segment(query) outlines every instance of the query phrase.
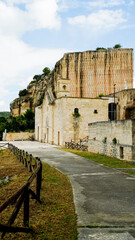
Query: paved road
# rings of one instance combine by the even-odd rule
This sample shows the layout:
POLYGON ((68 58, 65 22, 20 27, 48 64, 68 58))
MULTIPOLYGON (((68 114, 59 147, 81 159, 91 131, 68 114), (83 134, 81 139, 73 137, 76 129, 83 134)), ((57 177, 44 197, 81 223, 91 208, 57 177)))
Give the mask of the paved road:
POLYGON ((78 215, 79 237, 80 240, 84 239, 97 240, 95 239, 104 240, 118 240, 133 240, 135 236, 135 232, 133 227, 135 226, 135 177, 130 176, 119 171, 106 167, 94 162, 83 158, 73 154, 56 149, 54 146, 36 142, 18 142, 14 141, 13 144, 22 149, 31 153, 35 156, 40 157, 42 161, 46 162, 68 176, 71 182, 73 190, 74 199, 76 210, 77 215, 78 215), (101 226, 102 228, 93 229, 89 228, 91 226, 101 226))

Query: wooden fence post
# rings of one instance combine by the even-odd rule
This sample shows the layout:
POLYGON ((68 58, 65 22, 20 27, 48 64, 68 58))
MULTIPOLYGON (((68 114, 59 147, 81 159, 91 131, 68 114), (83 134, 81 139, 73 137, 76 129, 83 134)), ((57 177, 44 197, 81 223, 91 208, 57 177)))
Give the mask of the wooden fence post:
POLYGON ((21 163, 21 150, 19 150, 19 160, 21 163))
POLYGON ((39 200, 40 200, 40 192, 41 188, 42 174, 42 165, 40 161, 40 168, 37 174, 36 181, 36 194, 39 200))
POLYGON ((23 149, 22 156, 22 162, 24 165, 24 160, 25 152, 23 149))
POLYGON ((32 172, 32 154, 30 154, 29 157, 30 157, 29 166, 29 172, 32 172))
POLYGON ((24 205, 24 226, 29 226, 29 193, 28 186, 25 192, 24 205))

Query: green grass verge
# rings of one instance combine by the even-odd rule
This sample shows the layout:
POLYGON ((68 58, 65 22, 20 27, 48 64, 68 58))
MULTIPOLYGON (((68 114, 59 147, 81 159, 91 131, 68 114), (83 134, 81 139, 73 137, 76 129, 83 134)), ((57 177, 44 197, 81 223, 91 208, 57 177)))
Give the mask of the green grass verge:
MULTIPOLYGON (((135 162, 126 161, 124 160, 120 160, 116 158, 112 158, 104 155, 92 153, 84 151, 77 150, 73 149, 59 148, 61 150, 67 151, 75 154, 85 158, 96 162, 102 164, 111 168, 135 168, 135 162)), ((131 174, 135 175, 135 171, 129 171, 121 170, 121 171, 131 174)))
MULTIPOLYGON (((77 240, 77 217, 75 211, 73 200, 72 188, 68 177, 63 174, 47 164, 43 162, 42 180, 41 199, 42 203, 40 205, 35 199, 30 199, 30 228, 31 226, 35 234, 15 233, 7 233, 4 239, 10 240, 14 239, 18 240, 34 240, 32 239, 41 240, 77 240)), ((7 195, 10 196, 15 192, 19 183, 19 187, 26 182, 29 176, 26 177, 24 174, 27 170, 16 158, 12 153, 9 153, 9 150, 4 150, 2 155, 0 157, 0 167, 4 167, 1 169, 5 169, 5 176, 9 176, 16 175, 17 177, 10 180, 10 182, 4 186, 0 185, 0 202, 3 203, 6 199, 7 195), (25 172, 22 174, 23 170, 25 172)), ((15 206, 11 205, 4 211, 0 215, 0 223, 6 224, 15 206)), ((23 226, 23 205, 17 217, 13 226, 23 226)), ((35 189, 35 183, 33 182, 31 186, 34 191, 35 189)), ((4 170, 2 176, 1 174, 1 178, 4 177, 4 170)))
POLYGON ((126 170, 127 171, 123 170, 122 171, 130 175, 135 175, 135 171, 129 170, 128 171, 126 170))

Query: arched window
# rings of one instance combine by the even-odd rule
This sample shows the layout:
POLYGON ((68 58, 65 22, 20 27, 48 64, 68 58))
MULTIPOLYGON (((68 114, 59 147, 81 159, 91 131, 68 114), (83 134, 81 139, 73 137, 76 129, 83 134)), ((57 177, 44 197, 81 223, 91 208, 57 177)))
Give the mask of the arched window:
POLYGON ((108 117, 110 121, 115 120, 117 120, 117 104, 111 103, 109 103, 108 108, 108 117))
POLYGON ((63 85, 63 90, 66 90, 66 85, 63 85))
POLYGON ((78 114, 79 113, 79 109, 77 108, 74 109, 74 114, 78 114))

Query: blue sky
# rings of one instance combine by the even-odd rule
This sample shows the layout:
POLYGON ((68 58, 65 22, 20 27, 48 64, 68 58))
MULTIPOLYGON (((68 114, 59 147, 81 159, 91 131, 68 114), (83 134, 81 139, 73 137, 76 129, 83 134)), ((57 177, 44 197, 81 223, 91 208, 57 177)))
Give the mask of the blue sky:
POLYGON ((135 48, 135 0, 51 0, 0 0, 0 111, 4 111, 9 110, 9 103, 17 97, 19 90, 26 88, 34 75, 42 73, 42 70, 46 65, 52 69, 57 61, 62 57, 65 52, 69 52, 90 50, 94 50, 98 47, 113 47, 116 43, 120 43, 124 48, 135 48))

